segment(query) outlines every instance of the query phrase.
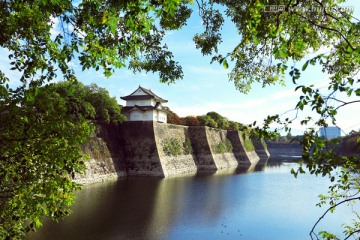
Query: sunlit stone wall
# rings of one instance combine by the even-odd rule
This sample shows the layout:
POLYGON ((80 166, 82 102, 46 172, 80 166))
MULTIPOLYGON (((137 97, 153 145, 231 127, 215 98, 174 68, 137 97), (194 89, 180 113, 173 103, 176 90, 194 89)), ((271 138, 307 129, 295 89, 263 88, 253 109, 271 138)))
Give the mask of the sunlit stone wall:
POLYGON ((196 173, 197 169, 195 156, 191 150, 192 148, 189 136, 189 127, 163 123, 159 123, 155 122, 154 125, 155 140, 157 147, 158 152, 164 175, 167 176, 174 176, 184 174, 189 174, 196 173), (165 151, 167 145, 171 144, 177 144, 177 148, 178 152, 174 155, 169 153, 165 151), (186 144, 187 140, 190 146, 186 149, 186 144))
POLYGON ((242 132, 238 131, 228 131, 227 135, 228 139, 232 142, 234 154, 236 158, 239 163, 239 165, 248 165, 255 164, 259 161, 259 157, 255 151, 248 151, 246 150, 242 132))
POLYGON ((84 152, 90 155, 90 160, 86 162, 87 169, 86 174, 76 176, 75 179, 79 182, 87 183, 101 181, 106 179, 129 175, 142 176, 159 176, 164 177, 175 176, 183 174, 193 174, 200 170, 216 170, 234 168, 241 166, 255 164, 258 162, 259 158, 255 151, 246 151, 241 132, 221 130, 202 126, 189 127, 155 122, 126 122, 118 126, 103 124, 96 126, 96 131, 89 142, 83 148, 84 152), (223 151, 219 151, 218 145, 225 144, 230 141, 233 149, 223 151), (175 144, 176 151, 169 151, 169 144, 175 144))

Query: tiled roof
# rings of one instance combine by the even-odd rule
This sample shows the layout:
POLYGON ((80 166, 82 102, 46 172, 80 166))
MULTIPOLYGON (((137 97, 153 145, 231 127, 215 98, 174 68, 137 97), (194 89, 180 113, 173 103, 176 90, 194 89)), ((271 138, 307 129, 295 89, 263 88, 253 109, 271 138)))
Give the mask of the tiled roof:
POLYGON ((140 99, 138 100, 145 99, 149 99, 153 98, 158 102, 168 102, 168 101, 158 96, 150 90, 139 86, 134 92, 127 96, 121 97, 121 99, 126 100, 135 100, 140 99), (143 92, 148 95, 132 95, 139 89, 143 91, 143 92))

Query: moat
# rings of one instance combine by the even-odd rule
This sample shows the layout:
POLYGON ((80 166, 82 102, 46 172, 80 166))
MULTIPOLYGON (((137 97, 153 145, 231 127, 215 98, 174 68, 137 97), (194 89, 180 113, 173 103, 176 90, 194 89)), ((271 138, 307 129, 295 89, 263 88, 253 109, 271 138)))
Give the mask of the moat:
MULTIPOLYGON (((248 169, 228 170, 214 173, 206 172, 192 176, 169 178, 145 177, 126 177, 117 181, 95 184, 86 186, 79 192, 76 202, 72 208, 74 213, 69 217, 58 223, 47 221, 40 230, 26 239, 77 239, 198 239, 309 239, 309 230, 326 208, 315 207, 318 200, 317 196, 321 193, 326 193, 329 182, 327 178, 315 177, 308 174, 300 176, 296 180, 290 173, 290 169, 297 166, 294 162, 274 162, 270 160, 264 164, 260 163, 248 169)), ((330 230, 338 234, 342 232, 340 224, 352 221, 351 209, 343 208, 326 217, 317 230, 330 230)))

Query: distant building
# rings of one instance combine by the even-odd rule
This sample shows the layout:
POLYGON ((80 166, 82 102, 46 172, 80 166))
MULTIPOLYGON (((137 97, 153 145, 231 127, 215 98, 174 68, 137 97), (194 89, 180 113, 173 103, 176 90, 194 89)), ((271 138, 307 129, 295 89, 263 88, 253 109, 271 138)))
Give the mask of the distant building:
POLYGON ((126 101, 126 106, 122 107, 122 113, 127 117, 128 121, 155 121, 167 123, 167 113, 166 109, 161 104, 168 102, 168 101, 158 96, 150 90, 139 86, 134 92, 127 96, 126 96, 120 98, 126 101))
POLYGON ((319 130, 319 132, 320 136, 325 138, 326 139, 330 139, 338 137, 342 136, 341 135, 341 129, 338 127, 333 126, 331 127, 321 127, 319 130))

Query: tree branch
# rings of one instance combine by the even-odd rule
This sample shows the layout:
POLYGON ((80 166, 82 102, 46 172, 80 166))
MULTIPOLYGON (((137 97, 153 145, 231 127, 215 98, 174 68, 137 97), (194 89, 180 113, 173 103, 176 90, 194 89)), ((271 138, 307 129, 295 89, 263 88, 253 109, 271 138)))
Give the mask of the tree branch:
POLYGON ((324 14, 331 17, 337 21, 338 21, 340 20, 327 12, 325 7, 324 6, 320 1, 316 0, 313 0, 320 5, 322 7, 324 14))
POLYGON ((332 28, 321 25, 320 25, 316 23, 312 20, 302 15, 295 12, 293 12, 297 15, 302 18, 306 20, 310 23, 318 27, 319 28, 324 29, 338 33, 343 40, 347 43, 352 50, 356 50, 355 49, 349 41, 339 30, 332 28))
MULTIPOLYGON (((318 239, 316 232, 315 234, 314 231, 319 222, 324 218, 327 213, 333 209, 334 209, 338 206, 344 203, 349 202, 355 200, 360 200, 360 197, 355 197, 357 198, 349 198, 342 201, 332 206, 326 210, 323 214, 317 221, 312 228, 309 235, 310 235, 311 239, 313 239, 313 233, 317 238, 318 239)), ((358 231, 360 231, 359 229, 358 231)))
POLYGON ((354 231, 345 238, 344 239, 344 240, 349 239, 352 235, 356 233, 360 233, 360 229, 359 229, 355 231, 354 231))
POLYGON ((356 101, 346 102, 345 102, 334 109, 336 110, 346 105, 354 103, 360 102, 360 100, 354 100, 356 101))

